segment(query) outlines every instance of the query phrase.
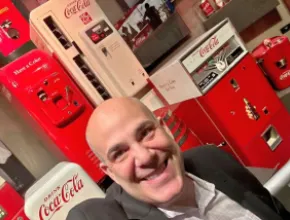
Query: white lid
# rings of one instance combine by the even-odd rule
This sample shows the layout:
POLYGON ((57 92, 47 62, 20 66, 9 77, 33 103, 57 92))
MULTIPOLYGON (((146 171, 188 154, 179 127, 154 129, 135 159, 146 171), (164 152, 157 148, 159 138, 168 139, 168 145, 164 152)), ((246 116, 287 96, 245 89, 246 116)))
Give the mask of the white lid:
POLYGON ((93 198, 101 198, 106 197, 104 193, 98 186, 84 171, 79 165, 67 162, 61 162, 54 167, 28 190, 25 195, 25 214, 32 220, 65 220, 69 211, 75 206, 83 201, 93 198))

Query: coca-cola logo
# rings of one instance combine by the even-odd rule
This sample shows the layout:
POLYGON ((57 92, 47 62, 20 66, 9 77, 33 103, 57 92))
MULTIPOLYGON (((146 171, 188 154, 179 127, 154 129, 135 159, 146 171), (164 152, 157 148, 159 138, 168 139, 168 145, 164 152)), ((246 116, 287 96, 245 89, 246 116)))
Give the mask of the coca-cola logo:
POLYGON ((219 44, 219 41, 217 37, 215 36, 213 37, 212 37, 206 45, 200 48, 199 53, 201 57, 203 57, 214 48, 219 44))
POLYGON ((284 80, 290 76, 290 70, 288 70, 286 71, 280 75, 280 80, 284 80))
POLYGON ((138 38, 137 39, 135 43, 136 47, 139 47, 146 39, 146 38, 144 35, 138 38))
POLYGON ((69 3, 66 7, 64 12, 65 16, 65 17, 69 19, 71 17, 84 9, 90 5, 90 0, 74 0, 73 2, 69 3))
POLYGON ((49 195, 44 198, 44 203, 40 206, 39 213, 39 219, 42 220, 48 220, 52 218, 54 214, 58 211, 67 203, 69 203, 72 198, 83 189, 84 185, 82 179, 78 179, 78 174, 74 175, 74 176, 61 186, 56 187, 49 195))

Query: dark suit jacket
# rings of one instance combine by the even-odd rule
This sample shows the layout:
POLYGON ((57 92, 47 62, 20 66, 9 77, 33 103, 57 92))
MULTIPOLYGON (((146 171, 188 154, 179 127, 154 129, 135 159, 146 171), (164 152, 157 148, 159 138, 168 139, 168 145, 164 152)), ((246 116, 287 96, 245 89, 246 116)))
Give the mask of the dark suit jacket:
MULTIPOLYGON (((270 195, 270 194, 252 174, 229 155, 216 147, 212 146, 206 146, 192 149, 184 153, 185 170, 211 183, 215 184, 216 188, 247 209, 259 217, 263 220, 290 220, 290 214, 277 199, 270 195)), ((92 199, 82 203, 71 210, 66 220, 114 220, 133 219, 148 220, 163 220, 167 219, 163 213, 153 206, 144 203, 133 198, 129 195, 117 184, 113 184, 107 191, 106 199, 92 199)))

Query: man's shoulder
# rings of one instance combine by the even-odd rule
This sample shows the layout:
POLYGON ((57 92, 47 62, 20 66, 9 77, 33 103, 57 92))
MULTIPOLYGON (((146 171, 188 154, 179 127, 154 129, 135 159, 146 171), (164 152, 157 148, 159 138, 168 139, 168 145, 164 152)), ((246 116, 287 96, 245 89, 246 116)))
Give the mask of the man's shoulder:
POLYGON ((210 170, 211 172, 215 170, 222 170, 228 173, 234 172, 235 169, 239 169, 242 168, 241 164, 231 155, 230 154, 214 145, 204 145, 206 146, 202 146, 194 148, 193 148, 184 152, 183 151, 184 164, 186 169, 189 169, 189 171, 194 170, 210 170))
POLYGON ((183 157, 185 161, 194 159, 197 161, 202 161, 206 162, 209 160, 207 159, 214 158, 219 159, 221 160, 226 158, 230 155, 223 150, 214 145, 203 145, 205 146, 201 146, 193 148, 184 152, 183 153, 183 157))
POLYGON ((74 207, 69 213, 66 219, 67 220, 92 220, 99 219, 104 220, 127 219, 126 215, 123 210, 121 206, 114 200, 105 198, 96 198, 94 199, 90 199, 83 202, 74 207))

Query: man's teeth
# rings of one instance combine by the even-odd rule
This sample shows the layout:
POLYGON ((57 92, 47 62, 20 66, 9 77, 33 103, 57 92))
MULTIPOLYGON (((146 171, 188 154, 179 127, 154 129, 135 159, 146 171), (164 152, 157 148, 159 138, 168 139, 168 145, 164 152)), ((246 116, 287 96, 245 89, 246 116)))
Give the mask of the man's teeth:
POLYGON ((151 180, 156 178, 161 174, 162 174, 164 170, 166 167, 166 166, 164 163, 162 166, 158 168, 158 170, 154 172, 154 175, 152 175, 146 178, 146 180, 151 180))

